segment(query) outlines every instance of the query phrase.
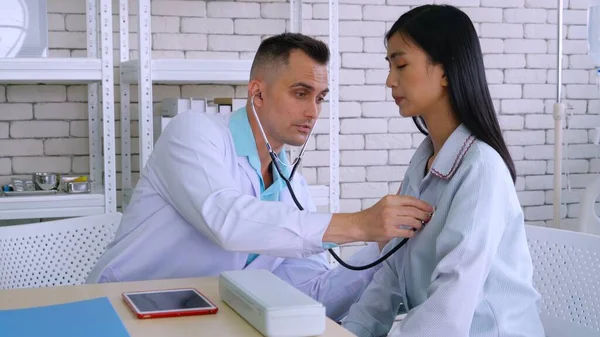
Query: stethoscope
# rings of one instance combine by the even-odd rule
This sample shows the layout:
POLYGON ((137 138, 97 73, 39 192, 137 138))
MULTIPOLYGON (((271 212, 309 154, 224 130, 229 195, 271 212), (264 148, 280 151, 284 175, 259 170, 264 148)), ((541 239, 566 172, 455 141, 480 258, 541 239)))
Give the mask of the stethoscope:
MULTIPOLYGON (((314 126, 311 130, 304 144, 301 149, 298 157, 290 164, 284 163, 273 150, 267 138, 257 113, 254 104, 254 99, 257 94, 256 94, 251 97, 251 104, 252 110, 258 125, 267 147, 269 154, 276 169, 279 175, 285 182, 294 202, 299 210, 305 210, 299 202, 291 185, 291 181, 298 166, 302 159, 307 144, 313 132, 314 126), (289 177, 285 177, 280 168, 278 163, 279 163, 287 167, 293 167, 289 177)), ((331 249, 328 249, 330 253, 339 264, 350 270, 366 270, 378 265, 387 259, 399 249, 406 244, 409 238, 405 238, 382 257, 375 261, 369 264, 361 266, 353 266, 346 263, 331 249)))

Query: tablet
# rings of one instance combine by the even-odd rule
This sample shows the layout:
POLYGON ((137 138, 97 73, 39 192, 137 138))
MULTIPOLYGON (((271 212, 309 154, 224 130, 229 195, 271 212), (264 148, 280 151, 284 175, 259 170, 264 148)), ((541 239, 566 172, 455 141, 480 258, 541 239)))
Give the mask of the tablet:
POLYGON ((141 319, 197 315, 216 314, 219 309, 212 302, 197 290, 192 288, 185 288, 181 289, 173 289, 133 292, 127 292, 122 294, 124 300, 137 317, 141 319))

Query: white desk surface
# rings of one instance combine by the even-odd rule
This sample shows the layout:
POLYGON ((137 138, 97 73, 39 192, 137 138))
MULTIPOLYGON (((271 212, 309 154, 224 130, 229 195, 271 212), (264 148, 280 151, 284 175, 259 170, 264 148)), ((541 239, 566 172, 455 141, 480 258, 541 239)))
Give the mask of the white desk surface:
MULTIPOLYGON (((259 337, 263 336, 235 312, 220 300, 217 278, 203 278, 179 279, 152 281, 132 282, 56 287, 0 290, 0 309, 13 309, 56 304, 107 296, 132 337, 142 336, 147 337, 161 336, 178 337, 217 337, 259 337), (122 300, 121 293, 132 291, 191 287, 197 289, 217 305, 219 309, 218 313, 214 315, 153 319, 137 319, 122 300)), ((333 321, 328 319, 325 332, 322 337, 349 337, 354 336, 333 321)))

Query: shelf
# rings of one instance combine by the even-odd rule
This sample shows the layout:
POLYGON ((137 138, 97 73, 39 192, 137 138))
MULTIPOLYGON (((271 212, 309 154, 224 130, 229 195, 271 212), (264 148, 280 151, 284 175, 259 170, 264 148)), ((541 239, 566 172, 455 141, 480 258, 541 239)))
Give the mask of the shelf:
POLYGON ((0 196, 0 220, 11 219, 45 218, 85 216, 105 213, 105 199, 103 194, 63 194, 48 196, 0 196))
POLYGON ((101 70, 101 60, 88 58, 4 58, 0 58, 0 83, 11 83, 9 84, 22 83, 32 84, 39 83, 85 83, 101 81, 102 77, 101 70))
MULTIPOLYGON (((250 71, 252 60, 223 60, 201 59, 156 59, 151 61, 152 73, 152 83, 171 84, 243 84, 249 82, 250 71)), ((121 63, 121 78, 122 82, 132 84, 138 82, 138 63, 137 59, 121 63)))

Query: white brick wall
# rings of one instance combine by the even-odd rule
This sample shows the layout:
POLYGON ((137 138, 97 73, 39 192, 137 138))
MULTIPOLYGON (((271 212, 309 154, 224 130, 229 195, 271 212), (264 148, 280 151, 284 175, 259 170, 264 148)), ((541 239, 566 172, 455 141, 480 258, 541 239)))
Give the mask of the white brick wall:
MULTIPOLYGON (((553 127, 552 106, 555 100, 556 64, 556 2, 547 0, 445 0, 437 1, 458 5, 473 19, 480 35, 490 88, 503 130, 519 174, 517 188, 528 221, 542 223, 552 218, 553 127)), ((384 86, 387 69, 383 36, 397 17, 414 6, 432 2, 420 0, 340 0, 340 85, 341 211, 355 211, 370 205, 387 193, 395 193, 411 156, 422 137, 409 119, 400 119, 388 89, 384 86)), ((84 173, 88 171, 87 89, 81 85, 0 86, 0 183, 5 183, 11 176, 30 173, 35 166, 48 171, 84 173)), ((289 22, 289 6, 284 0, 238 1, 212 1, 152 0, 153 53, 155 57, 216 58, 251 58, 262 38, 285 30, 289 22)), ((592 64, 586 53, 586 0, 565 0, 564 93, 566 101, 575 108, 565 138, 569 143, 569 168, 572 190, 564 192, 564 214, 576 218, 581 191, 600 168, 600 160, 596 160, 596 147, 589 142, 595 136, 590 130, 600 125, 598 96, 592 64)), ((77 0, 48 0, 51 55, 63 57, 85 55, 85 2, 77 0)), ((328 183, 328 120, 321 119, 304 161, 304 173, 310 183, 328 183)), ((154 86, 155 107, 166 96, 225 96, 246 97, 246 86, 154 86)), ((327 42, 328 28, 328 6, 325 0, 310 0, 303 4, 303 31, 327 42)), ((137 122, 137 88, 132 86, 132 120, 137 122)), ((136 7, 131 5, 131 33, 136 32, 136 7)), ((116 5, 113 11, 116 37, 118 18, 116 5)), ((131 47, 137 49, 136 34, 131 34, 131 47)), ((137 172, 137 149, 133 148, 133 161, 137 172)), ((328 108, 325 104, 322 117, 328 117, 328 108)), ((137 138, 136 122, 131 133, 137 138)))

